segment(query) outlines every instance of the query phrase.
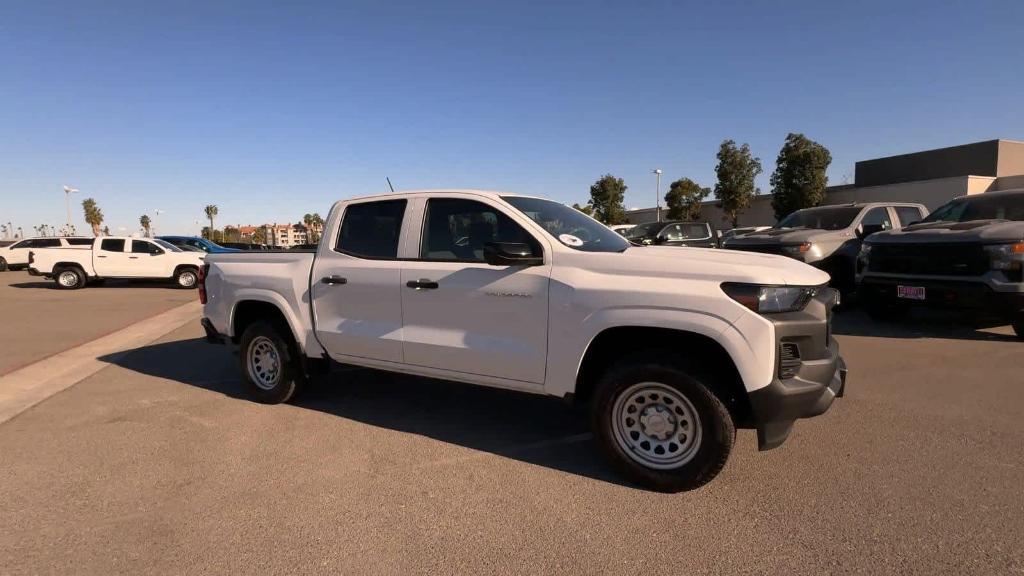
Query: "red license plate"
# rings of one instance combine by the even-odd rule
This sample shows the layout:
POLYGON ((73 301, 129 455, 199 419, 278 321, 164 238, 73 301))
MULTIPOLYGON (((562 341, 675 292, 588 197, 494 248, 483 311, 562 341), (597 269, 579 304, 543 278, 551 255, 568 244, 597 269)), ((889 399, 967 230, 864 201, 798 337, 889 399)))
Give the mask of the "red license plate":
POLYGON ((925 287, 904 286, 900 285, 897 288, 897 297, 900 298, 918 300, 926 300, 926 292, 925 287))

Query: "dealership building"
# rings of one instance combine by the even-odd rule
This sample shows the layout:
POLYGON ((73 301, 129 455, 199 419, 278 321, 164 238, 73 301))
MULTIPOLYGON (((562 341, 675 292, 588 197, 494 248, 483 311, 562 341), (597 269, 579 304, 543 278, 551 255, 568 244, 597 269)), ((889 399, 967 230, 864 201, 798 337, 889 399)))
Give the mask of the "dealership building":
MULTIPOLYGON (((923 204, 932 210, 954 198, 996 190, 1024 188, 1024 142, 999 139, 927 151, 861 161, 856 163, 854 183, 828 187, 822 205, 875 202, 910 202, 923 204)), ((751 204, 739 217, 739 226, 773 225, 775 221, 770 194, 756 196, 751 204)), ((703 202, 701 218, 720 228, 731 228, 715 199, 703 202)), ((629 223, 653 222, 658 217, 654 207, 627 211, 629 223)))

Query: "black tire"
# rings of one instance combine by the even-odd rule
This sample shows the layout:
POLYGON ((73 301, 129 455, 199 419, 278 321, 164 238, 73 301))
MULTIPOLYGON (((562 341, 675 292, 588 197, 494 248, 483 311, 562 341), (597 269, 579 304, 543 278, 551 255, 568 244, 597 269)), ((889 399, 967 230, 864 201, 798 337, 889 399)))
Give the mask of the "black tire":
POLYGON ((53 274, 53 278, 57 287, 64 290, 73 290, 83 288, 86 284, 87 279, 83 271, 75 267, 66 267, 54 270, 53 274))
MULTIPOLYGON (((735 428, 732 418, 724 404, 709 390, 710 379, 687 367, 684 361, 667 354, 638 356, 618 362, 603 376, 598 384, 591 408, 592 427, 600 448, 614 469, 627 479, 647 488, 663 492, 676 492, 696 489, 711 481, 725 466, 735 440, 735 428), (641 435, 639 430, 628 431, 636 445, 633 456, 623 444, 631 442, 624 436, 620 437, 615 422, 619 415, 624 416, 634 408, 627 400, 648 394, 642 383, 652 383, 667 391, 673 390, 690 404, 688 409, 696 413, 695 423, 682 416, 668 415, 677 419, 672 424, 659 423, 672 429, 664 429, 667 438, 641 435), (664 469, 644 463, 640 450, 645 439, 659 443, 670 442, 669 449, 673 440, 686 438, 686 430, 692 431, 699 442, 690 447, 687 459, 664 469), (625 406, 625 411, 620 412, 619 406, 625 406)), ((637 417, 649 416, 648 409, 663 414, 666 407, 681 406, 678 402, 669 402, 670 396, 663 396, 661 400, 652 400, 637 413, 637 417)), ((648 456, 654 457, 648 444, 648 456)))
POLYGON ((8 264, 6 260, 4 258, 0 257, 0 272, 5 272, 9 270, 8 264))
POLYGON ((239 357, 240 367, 251 397, 258 402, 268 404, 282 403, 291 400, 303 385, 305 380, 295 345, 290 332, 266 321, 257 321, 248 326, 241 337, 239 357), (276 358, 276 364, 273 356, 267 357, 267 346, 271 347, 276 358), (265 359, 258 362, 251 361, 251 355, 260 356, 265 359), (262 354, 256 347, 263 348, 262 354), (264 366, 262 373, 259 366, 264 366))
POLYGON ((175 271, 174 280, 176 287, 183 289, 194 289, 198 287, 198 269, 191 267, 183 267, 175 271))
POLYGON ((1024 317, 1019 317, 1012 325, 1013 329, 1015 333, 1019 339, 1024 339, 1024 317))

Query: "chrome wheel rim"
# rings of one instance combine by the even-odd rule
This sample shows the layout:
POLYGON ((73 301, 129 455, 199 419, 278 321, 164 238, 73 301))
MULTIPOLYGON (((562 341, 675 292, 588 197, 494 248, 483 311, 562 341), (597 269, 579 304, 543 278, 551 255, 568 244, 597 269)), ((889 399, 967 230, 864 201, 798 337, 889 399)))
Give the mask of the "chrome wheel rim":
POLYGON ((686 396, 671 386, 656 382, 642 382, 629 387, 617 397, 612 410, 612 426, 615 439, 618 445, 629 458, 645 467, 664 470, 678 468, 691 461, 700 447, 702 438, 702 426, 696 409, 686 396))
POLYGON ((66 271, 59 274, 58 278, 58 282, 63 286, 68 287, 74 287, 78 282, 78 276, 74 272, 66 271))
POLYGON ((247 354, 247 362, 250 378, 260 389, 271 390, 278 384, 281 374, 281 367, 280 356, 274 342, 264 336, 258 336, 251 341, 247 354))
POLYGON ((190 272, 186 272, 178 275, 178 282, 180 286, 185 287, 193 287, 196 283, 196 277, 194 273, 190 272))

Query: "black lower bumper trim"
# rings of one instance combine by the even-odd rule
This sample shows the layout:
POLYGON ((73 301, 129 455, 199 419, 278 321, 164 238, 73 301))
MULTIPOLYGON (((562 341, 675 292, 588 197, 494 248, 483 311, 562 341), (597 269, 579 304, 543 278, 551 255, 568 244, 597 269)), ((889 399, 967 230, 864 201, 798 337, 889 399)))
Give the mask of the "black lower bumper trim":
POLYGON ((997 292, 984 283, 965 281, 941 281, 910 278, 875 278, 867 277, 862 280, 860 289, 864 296, 882 303, 952 308, 976 309, 1003 315, 1016 316, 1024 312, 1024 292, 997 292), (899 285, 925 288, 925 300, 897 298, 897 289, 899 285))
POLYGON ((225 344, 227 341, 227 337, 219 333, 208 318, 201 318, 201 324, 205 332, 207 342, 214 344, 225 344))
POLYGON ((757 420, 756 424, 759 450, 767 450, 777 447, 785 442, 796 420, 820 415, 827 411, 835 399, 844 395, 847 376, 846 362, 838 356, 830 381, 822 384, 807 382, 792 384, 776 379, 766 387, 750 393, 750 402, 757 420))

